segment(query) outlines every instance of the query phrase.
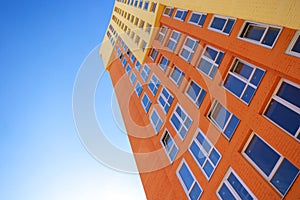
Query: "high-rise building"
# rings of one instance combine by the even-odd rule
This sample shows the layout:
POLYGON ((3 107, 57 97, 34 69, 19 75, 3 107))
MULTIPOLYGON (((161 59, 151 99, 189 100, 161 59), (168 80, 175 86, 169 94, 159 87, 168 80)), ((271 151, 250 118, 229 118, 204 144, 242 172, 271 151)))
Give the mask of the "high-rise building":
POLYGON ((240 0, 159 0, 155 1, 141 0, 117 0, 115 4, 110 23, 100 51, 104 64, 110 75, 146 195, 148 199, 284 199, 300 199, 300 180, 299 176, 300 162, 300 6, 300 0, 240 0))

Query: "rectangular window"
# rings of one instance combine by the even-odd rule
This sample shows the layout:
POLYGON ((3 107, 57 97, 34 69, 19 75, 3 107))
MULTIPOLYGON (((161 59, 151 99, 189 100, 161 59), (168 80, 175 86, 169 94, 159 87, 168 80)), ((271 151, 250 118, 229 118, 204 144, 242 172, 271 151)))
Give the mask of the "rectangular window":
POLYGON ((273 26, 260 23, 249 22, 245 22, 243 28, 239 37, 240 38, 253 43, 268 47, 273 47, 278 37, 281 30, 281 29, 282 28, 273 26))
POLYGON ((165 72, 167 67, 168 67, 170 61, 164 56, 162 56, 158 64, 161 69, 165 72))
POLYGON ((130 59, 133 64, 134 64, 134 63, 136 59, 136 57, 132 54, 130 59))
POLYGON ((165 7, 163 14, 163 16, 171 17, 172 14, 174 9, 173 7, 165 7))
POLYGON ((300 85, 294 83, 286 80, 282 80, 279 84, 268 105, 266 111, 265 109, 264 115, 272 122, 281 128, 293 137, 300 141, 300 85))
POLYGON ((144 67, 141 72, 141 76, 144 82, 146 82, 149 76, 150 72, 151 71, 149 66, 146 64, 145 63, 144 67))
POLYGON ((249 200, 257 200, 257 199, 246 185, 241 179, 233 170, 231 167, 230 167, 227 172, 216 193, 219 199, 224 200, 234 199, 249 200))
POLYGON ((140 82, 138 80, 135 87, 135 92, 138 97, 140 97, 143 89, 142 90, 142 86, 140 82))
POLYGON ((150 24, 148 24, 147 27, 146 32, 150 34, 150 33, 152 29, 152 25, 150 24))
POLYGON ((137 26, 139 22, 139 18, 135 18, 135 23, 133 23, 137 26))
POLYGON ((143 51, 145 51, 147 44, 144 40, 142 40, 141 45, 142 52, 143 51))
POLYGON ((189 19, 188 23, 198 26, 202 27, 205 21, 207 15, 203 13, 193 12, 192 13, 189 19))
POLYGON ((223 133, 228 140, 230 140, 234 133, 240 121, 239 119, 228 110, 220 103, 216 100, 215 100, 211 107, 207 117, 208 117, 211 122, 223 133))
POLYGON ((153 73, 148 85, 149 90, 150 90, 153 95, 154 96, 155 96, 158 90, 160 85, 160 81, 154 73, 153 73))
POLYGON ((141 68, 141 65, 139 61, 137 61, 135 65, 135 69, 139 72, 141 68))
POLYGON ((174 64, 174 66, 171 73, 170 74, 170 78, 177 86, 181 86, 180 85, 183 79, 185 74, 184 73, 183 71, 176 66, 174 64))
POLYGON ((144 93, 144 94, 141 101, 143 107, 146 113, 148 113, 149 110, 152 103, 150 99, 146 93, 144 93))
POLYGON ((142 8, 143 2, 143 0, 140 0, 138 8, 142 8))
POLYGON ((175 14, 174 19, 182 21, 185 21, 186 16, 188 12, 187 10, 177 9, 176 13, 175 14))
POLYGON ((128 76, 131 70, 131 65, 130 67, 129 63, 125 70, 125 71, 128 76))
POLYGON ((194 104, 199 108, 206 94, 206 91, 202 88, 195 82, 192 79, 188 85, 186 89, 185 93, 194 104))
POLYGON ((199 70, 210 78, 213 79, 216 73, 224 55, 224 52, 221 51, 215 48, 208 46, 206 46, 201 57, 197 66, 197 70, 198 68, 199 70))
POLYGON ((128 47, 126 54, 130 57, 131 52, 129 48, 128 47))
POLYGON ((229 35, 233 27, 236 20, 236 19, 223 16, 215 15, 214 16, 209 27, 209 29, 228 35, 229 35))
POLYGON ((162 126, 163 122, 161 118, 157 112, 156 109, 153 109, 153 110, 149 118, 150 122, 156 133, 157 134, 160 130, 162 126))
POLYGON ((165 131, 160 141, 161 141, 161 143, 171 163, 173 162, 177 154, 178 150, 178 148, 171 135, 168 130, 165 130, 165 131))
POLYGON ((233 63, 224 82, 224 87, 229 91, 248 105, 250 102, 264 75, 265 71, 237 58, 236 58, 233 63))
POLYGON ((207 179, 208 181, 212 177, 213 173, 217 166, 221 158, 221 155, 216 148, 200 129, 197 129, 197 134, 189 148, 189 150, 192 156, 207 179))
POLYGON ((187 133, 191 126, 192 122, 192 120, 189 115, 186 114, 186 113, 178 103, 173 113, 171 119, 170 117, 170 121, 173 127, 179 135, 182 141, 184 139, 187 133))
POLYGON ((144 8, 144 10, 148 10, 149 5, 149 1, 145 1, 144 8))
POLYGON ((296 31, 296 32, 287 49, 286 53, 297 57, 300 58, 300 30, 296 31))
POLYGON ((170 37, 168 42, 167 45, 166 45, 169 50, 174 51, 176 47, 178 42, 181 35, 181 33, 177 31, 173 30, 170 37))
POLYGON ((140 20, 139 28, 143 29, 145 24, 145 21, 144 20, 140 20))
POLYGON ((125 67, 127 63, 127 59, 125 57, 122 63, 122 66, 125 67))
POLYGON ((130 81, 133 86, 136 80, 136 75, 133 71, 130 77, 130 81))
POLYGON ((135 40, 136 45, 139 45, 140 39, 140 38, 137 34, 135 40))
POLYGON ((189 200, 196 200, 200 199, 203 190, 192 172, 184 159, 183 159, 176 172, 178 178, 189 200))
POLYGON ((253 134, 248 141, 244 148, 242 153, 245 157, 263 176, 270 184, 276 188, 279 193, 283 196, 287 193, 290 187, 293 183, 297 177, 299 173, 299 169, 295 166, 288 160, 281 155, 276 151, 268 144, 264 141, 257 135, 253 133, 253 134))
POLYGON ((134 7, 137 7, 138 3, 138 0, 135 0, 134 7))
POLYGON ((162 26, 159 31, 156 37, 156 40, 160 42, 162 44, 168 30, 168 28, 166 26, 162 26))
POLYGON ((183 45, 179 54, 179 56, 189 63, 190 63, 191 60, 193 56, 199 42, 199 41, 195 39, 188 36, 185 41, 183 45))
POLYGON ((153 3, 152 5, 151 12, 155 13, 156 7, 157 7, 157 3, 153 3))
POLYGON ((149 55, 152 61, 156 61, 155 60, 158 54, 158 51, 154 48, 153 47, 149 55))
POLYGON ((158 99, 157 100, 157 101, 163 110, 165 114, 167 114, 169 110, 174 99, 173 95, 164 87, 163 88, 158 99))
MULTIPOLYGON (((125 56, 121 53, 119 57, 120 61, 122 61, 122 60, 124 57, 125 56)), ((123 63, 122 64, 123 66, 123 63)))

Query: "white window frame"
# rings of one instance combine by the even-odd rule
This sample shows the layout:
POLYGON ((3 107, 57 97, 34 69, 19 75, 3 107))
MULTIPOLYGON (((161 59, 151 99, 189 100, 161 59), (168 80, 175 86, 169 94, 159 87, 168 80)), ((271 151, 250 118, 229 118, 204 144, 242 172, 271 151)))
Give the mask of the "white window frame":
POLYGON ((197 129, 191 142, 189 146, 188 150, 190 154, 193 158, 197 165, 200 169, 203 174, 208 181, 211 179, 222 158, 222 155, 211 141, 204 133, 200 128, 197 128, 197 129), (190 148, 193 143, 194 141, 203 154, 205 154, 206 158, 202 166, 198 163, 197 158, 195 158, 190 148), (211 149, 207 153, 203 146, 197 139, 198 134, 201 134, 207 142, 211 147, 211 149), (209 158, 213 150, 213 149, 218 153, 220 157, 218 161, 215 166, 209 158), (209 162, 214 168, 211 174, 211 178, 207 176, 205 170, 202 168, 205 166, 206 162, 209 162))
POLYGON ((170 74, 169 77, 176 86, 179 87, 181 85, 182 81, 184 78, 185 73, 180 68, 175 65, 174 65, 170 74), (181 72, 179 77, 178 80, 173 79, 172 75, 175 70, 175 68, 179 69, 181 72), (179 82, 180 80, 180 84, 179 82))
POLYGON ((138 98, 141 96, 143 89, 141 84, 138 80, 135 85, 134 90, 138 98), (139 95, 137 89, 138 85, 141 85, 139 86, 141 89, 141 91, 139 95))
POLYGON ((190 16, 188 22, 190 24, 195 25, 201 27, 202 27, 199 23, 204 15, 207 16, 207 13, 197 12, 193 11, 190 16), (195 22, 190 21, 192 17, 193 14, 200 15, 200 17, 198 23, 193 23, 195 22))
POLYGON ((247 105, 249 105, 254 96, 257 89, 259 87, 260 83, 262 80, 266 71, 263 69, 256 66, 241 59, 236 57, 232 63, 231 67, 230 67, 226 76, 222 84, 222 87, 227 91, 240 100, 247 105), (225 87, 225 81, 229 75, 233 76, 238 79, 244 83, 245 83, 245 86, 242 93, 241 92, 241 96, 239 97, 231 91, 225 87), (249 78, 247 79, 231 71, 232 68, 235 68, 238 63, 239 62, 245 64, 252 68, 253 68, 253 70, 249 78), (251 83, 251 80, 257 68, 261 70, 265 72, 264 73, 260 81, 257 86, 251 83), (252 98, 249 103, 245 102, 242 98, 245 92, 246 92, 247 86, 250 86, 255 89, 255 91, 252 98))
POLYGON ((174 17, 175 20, 178 20, 183 22, 185 19, 182 19, 184 13, 186 12, 186 16, 188 14, 188 10, 184 9, 177 9, 175 14, 174 17), (182 14, 179 18, 177 17, 176 16, 178 11, 181 11, 182 13, 182 14))
POLYGON ((149 120, 152 126, 155 131, 156 134, 158 134, 162 127, 163 123, 163 121, 159 114, 155 108, 153 108, 150 115, 149 116, 149 120), (155 112, 158 117, 158 119, 156 123, 155 125, 154 122, 152 120, 152 116, 155 112), (159 123, 161 123, 160 127, 158 127, 159 125, 159 123))
POLYGON ((146 64, 144 64, 144 66, 141 72, 140 73, 143 81, 146 82, 147 82, 148 79, 151 72, 151 71, 150 67, 146 64), (149 72, 147 72, 146 68, 149 69, 149 72), (143 76, 144 73, 146 77, 143 76))
POLYGON ((168 159, 169 159, 170 163, 173 163, 179 150, 179 149, 174 139, 171 134, 168 130, 169 129, 165 129, 160 139, 160 142, 164 150, 167 155, 168 159), (171 146, 169 152, 166 148, 166 147, 163 142, 163 139, 166 134, 168 134, 173 142, 173 144, 171 146), (171 159, 170 154, 172 151, 174 147, 175 149, 176 147, 177 151, 174 157, 174 160, 171 159))
POLYGON ((152 49, 149 55, 149 56, 152 61, 155 61, 157 57, 159 52, 158 51, 157 49, 153 48, 152 49), (155 56, 155 57, 152 56, 156 55, 155 56))
POLYGON ((144 110, 146 114, 147 113, 149 112, 149 111, 152 103, 150 98, 149 97, 146 93, 145 91, 141 99, 141 103, 144 110), (146 95, 148 99, 148 101, 147 105, 144 105, 143 103, 143 99, 146 95), (146 109, 149 104, 150 104, 149 109, 149 110, 146 110, 146 109))
POLYGON ((154 72, 153 74, 152 72, 152 75, 149 81, 148 86, 149 89, 152 95, 155 96, 157 93, 159 89, 160 85, 160 83, 161 83, 159 79, 154 72), (151 90, 149 85, 151 82, 154 86, 154 89, 156 89, 156 93, 153 93, 155 92, 151 90), (156 82, 154 82, 153 78, 154 80, 156 77, 156 82))
POLYGON ((174 11, 174 7, 166 6, 163 12, 163 16, 170 17, 171 17, 174 11), (168 12, 170 13, 166 13, 167 9, 171 10, 168 12))
POLYGON ((160 58, 159 63, 158 61, 158 65, 163 72, 165 72, 170 63, 170 61, 166 56, 162 55, 160 58), (168 62, 165 68, 165 70, 162 66, 161 63, 163 59, 164 57, 168 62))
POLYGON ((156 37, 156 40, 159 41, 160 44, 162 44, 164 40, 169 28, 166 26, 161 26, 159 31, 156 37))
POLYGON ((294 36, 291 41, 286 51, 286 55, 287 54, 300 58, 300 53, 292 51, 292 49, 297 41, 298 40, 300 40, 300 30, 299 30, 297 31, 296 31, 294 36))
POLYGON ((173 29, 170 35, 169 39, 166 45, 166 46, 170 51, 174 52, 174 51, 176 48, 179 40, 181 36, 181 32, 174 30, 173 29), (170 49, 168 46, 170 42, 170 41, 174 42, 174 49, 170 49), (173 33, 178 33, 178 38, 176 38, 176 39, 172 37, 173 33))
POLYGON ((136 80, 137 77, 135 73, 134 74, 133 70, 130 76, 130 81, 133 86, 134 86, 134 84, 136 80), (133 81, 132 79, 133 75, 135 77, 133 81))
MULTIPOLYGON (((161 89, 159 97, 158 96, 157 101, 160 106, 165 114, 167 114, 166 110, 165 112, 165 107, 167 105, 170 107, 171 107, 171 105, 173 102, 174 101, 174 97, 168 89, 167 89, 164 85, 162 89, 161 89), (163 94, 163 90, 165 89, 169 95, 168 100, 163 94), (162 98, 165 102, 165 106, 163 106, 160 102, 159 99, 162 98), (173 98, 172 103, 170 104, 168 103, 170 102, 168 102, 170 98, 173 98)), ((170 109, 169 107, 169 111, 170 109)))
POLYGON ((133 52, 130 58, 130 60, 134 65, 134 63, 136 59, 135 54, 134 56, 133 52), (133 60, 133 58, 134 58, 134 59, 133 60))
POLYGON ((193 56, 198 45, 199 41, 189 36, 187 36, 182 46, 180 51, 179 56, 187 62, 190 63, 191 60, 193 56), (194 43, 192 48, 190 48, 190 47, 186 45, 186 43, 188 40, 192 40, 194 43), (186 59, 182 54, 183 50, 185 50, 189 52, 189 55, 186 59))
POLYGON ((288 135, 292 137, 298 141, 300 141, 297 137, 299 136, 300 132, 300 127, 299 125, 298 130, 294 136, 289 132, 283 128, 275 122, 273 121, 265 115, 265 113, 269 107, 272 100, 273 99, 286 107, 300 114, 300 108, 299 108, 295 105, 292 104, 278 96, 276 94, 280 88, 283 83, 284 82, 285 82, 296 87, 300 89, 300 85, 297 84, 286 79, 281 79, 277 85, 277 86, 265 109, 262 115, 263 116, 269 121, 283 131, 288 135))
POLYGON ((170 119, 169 117, 169 121, 175 131, 179 136, 179 138, 183 141, 188 133, 190 128, 191 128, 193 121, 193 120, 187 113, 179 103, 177 103, 177 106, 176 104, 175 108, 172 113, 170 119), (178 132, 176 128, 175 127, 175 126, 171 120, 173 115, 176 115, 178 120, 180 121, 181 125, 181 127, 179 131, 178 132), (183 119, 180 117, 176 111, 177 107, 180 107, 181 111, 185 114, 186 117, 183 119), (180 133, 180 131, 181 131, 183 127, 187 130, 187 131, 184 138, 183 139, 180 133), (190 119, 191 123, 190 127, 187 127, 186 128, 185 123, 188 118, 190 119))
POLYGON ((229 36, 227 35, 230 35, 231 32, 234 27, 234 26, 236 22, 236 18, 231 17, 227 16, 217 15, 216 14, 214 15, 213 16, 208 27, 208 29, 213 31, 216 32, 229 36), (216 29, 212 27, 211 26, 213 21, 215 17, 225 19, 226 21, 226 22, 223 28, 221 29, 223 30, 216 29), (229 20, 229 19, 234 20, 234 22, 231 30, 230 33, 226 33, 222 31, 224 31, 229 20))
MULTIPOLYGON (((290 188, 293 184, 297 178, 300 172, 300 170, 298 173, 295 178, 292 182, 290 186, 287 190, 285 194, 283 196, 281 193, 271 182, 272 179, 275 174, 284 160, 285 159, 287 159, 281 154, 261 137, 257 134, 254 132, 252 132, 252 133, 244 146, 241 153, 246 160, 255 168, 258 172, 268 183, 270 185, 276 190, 281 197, 284 197, 288 192, 290 188), (274 151, 278 154, 279 158, 277 162, 271 172, 269 176, 267 176, 245 152, 251 142, 254 137, 255 136, 259 138, 274 151)), ((287 160, 290 162, 288 159, 287 160)))
POLYGON ((253 199, 253 200, 257 200, 257 198, 256 197, 248 187, 237 174, 233 169, 234 168, 230 167, 229 168, 226 173, 216 192, 217 197, 221 200, 223 200, 219 195, 219 191, 223 185, 223 184, 227 186, 227 187, 230 191, 233 196, 238 200, 242 200, 236 191, 227 180, 230 175, 233 174, 238 180, 244 188, 249 194, 253 199))
POLYGON ((125 73, 129 76, 130 72, 131 72, 132 68, 130 64, 129 63, 125 69, 125 73), (127 69, 129 68, 130 68, 128 72, 127 69))
POLYGON ((248 21, 245 21, 238 35, 238 39, 239 39, 261 46, 271 49, 273 48, 277 41, 281 33, 282 29, 282 27, 273 25, 266 24, 257 22, 250 21, 246 20, 248 21), (265 30, 261 38, 260 37, 260 41, 253 40, 242 36, 240 35, 244 32, 246 33, 248 32, 243 30, 246 28, 248 29, 250 27, 246 27, 249 22, 249 25, 256 25, 256 26, 265 28, 265 30), (279 29, 278 35, 277 36, 272 45, 273 46, 269 46, 262 43, 263 40, 266 35, 267 32, 269 28, 275 28, 279 29))
MULTIPOLYGON (((202 105, 200 104, 199 106, 196 104, 199 98, 203 92, 207 93, 206 92, 196 81, 192 80, 190 80, 185 90, 185 94, 188 98, 189 99, 193 102, 196 107, 198 108, 202 105), (195 100, 191 98, 187 92, 191 86, 190 86, 192 82, 200 88, 200 91, 197 95, 195 100)), ((203 102, 204 98, 203 99, 201 103, 203 102)))
POLYGON ((188 165, 184 158, 183 158, 176 171, 176 174, 179 181, 184 191, 185 192, 188 199, 191 200, 189 196, 189 195, 193 188, 195 184, 199 184, 198 185, 201 190, 201 192, 199 198, 200 200, 202 193, 203 195, 203 190, 196 178, 192 171, 188 165), (180 170, 183 164, 185 164, 190 173, 194 179, 194 180, 190 188, 190 190, 187 189, 184 182, 181 177, 179 173, 180 170))
POLYGON ((125 67, 127 64, 128 63, 126 57, 125 59, 125 55, 124 58, 122 62, 122 65, 125 69, 125 67), (124 62, 125 62, 125 63, 124 64, 124 62))

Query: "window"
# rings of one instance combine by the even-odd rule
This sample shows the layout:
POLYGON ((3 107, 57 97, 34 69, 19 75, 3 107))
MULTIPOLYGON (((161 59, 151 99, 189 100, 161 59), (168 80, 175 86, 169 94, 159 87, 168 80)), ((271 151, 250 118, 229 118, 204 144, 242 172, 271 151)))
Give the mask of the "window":
POLYGON ((256 90, 259 85, 260 82, 264 75, 265 71, 252 65, 245 62, 239 59, 235 59, 231 68, 229 71, 227 76, 224 82, 224 87, 229 91, 239 98, 245 103, 248 105, 254 95, 256 90))
POLYGON ((139 61, 137 61, 135 65, 135 69, 139 72, 141 67, 141 65, 139 61))
POLYGON ((152 29, 152 25, 150 24, 148 24, 147 27, 146 32, 149 33, 150 33, 152 29))
POLYGON ((155 60, 158 54, 158 51, 154 48, 153 47, 149 55, 152 61, 156 61, 155 60))
POLYGON ((160 29, 160 30, 157 36, 156 35, 156 40, 157 40, 162 44, 163 41, 165 37, 168 30, 169 29, 165 26, 162 26, 160 29))
POLYGON ((137 34, 135 40, 136 45, 138 45, 140 41, 140 38, 137 34))
POLYGON ((185 93, 194 104, 199 108, 206 94, 206 91, 199 86, 196 82, 192 81, 191 80, 187 87, 185 93))
POLYGON ((150 73, 150 67, 149 66, 145 64, 144 67, 141 72, 141 76, 144 82, 146 82, 150 73))
POLYGON ((196 200, 200 199, 200 197, 203 191, 192 172, 187 164, 184 159, 183 159, 181 163, 178 168, 176 173, 179 180, 189 200, 196 200))
POLYGON ((141 101, 143 107, 146 113, 148 113, 150 107, 152 103, 149 98, 147 94, 145 92, 144 94, 141 101))
MULTIPOLYGON (((124 56, 122 53, 121 53, 119 57, 119 58, 121 62, 124 56)), ((123 63, 122 64, 123 66, 123 63)))
POLYGON ((132 54, 130 59, 132 63, 134 63, 136 59, 136 57, 132 54))
POLYGON ((179 56, 189 63, 191 60, 197 47, 198 43, 198 41, 190 37, 187 37, 181 49, 179 56))
POLYGON ((272 48, 274 46, 275 42, 277 39, 281 30, 281 28, 264 24, 251 22, 245 22, 244 26, 240 35, 239 34, 239 38, 244 39, 247 41, 257 44, 259 44, 263 46, 270 47, 272 48))
POLYGON ((220 103, 216 100, 215 100, 209 112, 208 117, 213 124, 223 133, 228 140, 230 140, 234 133, 240 121, 239 119, 228 110, 220 103))
POLYGON ((133 71, 130 77, 130 81, 133 86, 136 80, 136 75, 133 71))
POLYGON ((145 21, 144 20, 140 20, 139 28, 143 29, 145 24, 145 21))
POLYGON ((135 90, 136 94, 139 98, 141 94, 141 93, 143 89, 142 90, 142 86, 138 80, 135 87, 135 90))
POLYGON ((187 10, 177 9, 176 13, 174 17, 174 19, 182 21, 184 21, 188 12, 187 10))
POLYGON ((149 83, 148 86, 149 89, 153 95, 154 96, 155 96, 157 92, 160 85, 160 81, 154 73, 153 73, 149 83))
POLYGON ((170 74, 170 79, 178 86, 180 86, 181 83, 185 74, 184 73, 183 71, 176 66, 174 66, 172 72, 170 74))
POLYGON ((147 44, 143 39, 141 45, 142 51, 145 51, 147 44))
POLYGON ((155 13, 156 8, 157 4, 158 3, 153 3, 152 5, 151 12, 155 13))
POLYGON ((128 76, 131 70, 131 65, 130 67, 129 63, 125 70, 125 71, 128 76))
POLYGON ((184 139, 187 133, 191 126, 192 122, 192 120, 186 113, 178 103, 173 113, 171 119, 170 117, 170 121, 173 127, 179 135, 182 141, 184 139))
POLYGON ((291 185, 292 185, 299 173, 299 169, 295 167, 292 163, 281 155, 276 151, 268 144, 255 134, 253 134, 244 148, 242 153, 248 160, 263 176, 267 181, 275 187, 278 191, 283 196, 287 193, 291 185))
POLYGON ((232 18, 221 16, 214 15, 213 19, 210 25, 209 29, 219 32, 224 34, 229 35, 232 29, 236 19, 232 18))
POLYGON ((178 148, 171 135, 168 130, 165 130, 165 131, 160 141, 161 141, 161 143, 171 163, 173 162, 178 152, 178 148))
POLYGON ((172 13, 173 13, 173 9, 175 8, 172 7, 165 7, 163 14, 163 16, 171 17, 172 13))
POLYGON ((158 99, 157 100, 157 101, 163 110, 165 114, 166 113, 167 114, 174 99, 173 95, 164 87, 163 88, 158 99))
POLYGON ((206 14, 202 13, 194 12, 193 11, 189 19, 188 23, 198 26, 202 27, 204 23, 206 18, 206 14))
POLYGON ((163 123, 162 119, 161 118, 157 112, 156 109, 153 109, 153 110, 150 117, 150 122, 156 133, 157 134, 160 130, 163 123))
POLYGON ((142 8, 143 2, 143 0, 140 0, 138 8, 142 8))
POLYGON ((241 179, 233 170, 230 166, 223 180, 216 193, 219 198, 219 199, 224 200, 234 199, 243 200, 255 200, 257 199, 252 193, 246 185, 241 179))
POLYGON ((221 155, 210 141, 204 134, 200 129, 197 129, 197 134, 189 148, 189 150, 192 156, 193 157, 203 173, 207 179, 207 180, 211 180, 210 179, 221 158, 221 155))
POLYGON ((137 7, 138 3, 138 0, 135 0, 134 7, 137 7))
POLYGON ((122 63, 123 67, 125 67, 127 63, 127 59, 125 57, 122 63))
POLYGON ((300 57, 300 30, 296 31, 296 32, 292 40, 287 49, 286 53, 297 57, 300 57))
POLYGON ((167 45, 166 45, 169 50, 174 51, 176 47, 181 34, 182 33, 180 33, 177 31, 173 30, 170 37, 168 42, 167 45))
POLYGON ((165 72, 167 67, 169 64, 169 60, 164 56, 162 56, 159 62, 159 64, 158 64, 161 69, 165 72))
POLYGON ((279 84, 269 103, 266 110, 265 109, 264 115, 272 122, 277 125, 292 136, 298 140, 300 140, 300 86, 292 82, 286 80, 282 80, 279 84))
POLYGON ((145 1, 144 8, 144 10, 148 10, 149 5, 149 1, 145 1))
POLYGON ((135 18, 135 23, 133 23, 137 26, 139 22, 139 18, 135 18))
POLYGON ((130 57, 131 52, 129 48, 128 47, 126 54, 130 57))
POLYGON ((210 78, 214 78, 215 75, 221 62, 224 55, 225 54, 221 51, 217 49, 207 46, 203 52, 203 53, 199 61, 199 64, 197 65, 197 69, 200 69, 199 70, 210 78))

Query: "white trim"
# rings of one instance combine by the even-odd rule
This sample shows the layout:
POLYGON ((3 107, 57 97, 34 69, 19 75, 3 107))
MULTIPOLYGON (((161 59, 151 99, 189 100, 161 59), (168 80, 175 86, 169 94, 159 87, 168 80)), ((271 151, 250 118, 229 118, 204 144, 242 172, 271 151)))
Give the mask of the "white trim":
POLYGON ((188 22, 190 24, 197 26, 202 27, 202 26, 198 24, 201 20, 204 15, 207 16, 207 13, 197 12, 193 11, 190 15, 188 22), (190 21, 192 17, 193 14, 200 15, 200 17, 198 23, 193 23, 195 22, 190 21))
POLYGON ((278 26, 272 25, 256 22, 251 21, 247 20, 248 21, 245 21, 241 29, 240 30, 237 38, 241 40, 255 44, 260 46, 265 47, 269 49, 272 49, 276 43, 281 33, 282 29, 282 27, 278 26), (248 29, 249 27, 249 25, 251 25, 265 28, 264 32, 261 38, 260 37, 260 41, 258 41, 246 38, 246 37, 241 36, 243 32, 245 33, 248 31, 244 31, 245 28, 248 29), (262 44, 264 38, 269 28, 274 28, 279 29, 279 30, 278 34, 273 43, 272 46, 266 45, 267 44, 262 44), (246 25, 248 24, 249 24, 247 28, 246 25))
POLYGON ((159 114, 155 108, 153 108, 150 115, 149 116, 149 120, 156 134, 159 134, 157 133, 161 130, 163 123, 163 121, 159 114), (151 118, 152 118, 152 116, 154 113, 155 112, 158 117, 157 123, 155 125, 154 123, 151 118), (159 127, 156 127, 160 124, 158 123, 161 122, 161 128, 160 126, 159 130, 155 130, 159 127))
POLYGON ((171 17, 174 11, 174 7, 166 6, 164 10, 162 15, 167 17, 171 17), (167 9, 169 9, 171 13, 172 14, 167 14, 165 13, 167 9))
POLYGON ((300 53, 292 51, 292 49, 297 41, 298 40, 300 40, 300 30, 299 30, 297 31, 296 31, 286 51, 286 55, 287 54, 300 58, 300 53))
POLYGON ((236 22, 236 18, 231 17, 227 16, 225 16, 214 14, 212 18, 208 27, 208 31, 209 30, 219 33, 223 34, 228 36, 228 34, 229 36, 236 22), (215 17, 223 19, 227 20, 226 21, 222 29, 223 30, 216 29, 212 27, 211 26, 213 21, 215 17), (232 26, 232 28, 230 32, 230 33, 227 33, 223 32, 227 24, 229 19, 234 20, 234 22, 232 26))
POLYGON ((166 46, 170 51, 174 52, 174 51, 176 48, 179 40, 181 36, 181 32, 174 30, 173 29, 170 35, 169 39, 166 45, 166 46), (170 41, 174 42, 174 49, 171 49, 167 46, 169 46, 170 41), (178 33, 178 37, 176 39, 172 37, 173 33, 178 33))
POLYGON ((184 93, 185 93, 185 94, 188 98, 189 99, 193 102, 196 107, 199 108, 200 106, 199 104, 199 106, 195 103, 197 102, 199 98, 201 93, 204 91, 206 92, 197 82, 191 79, 187 85, 187 86, 184 93), (200 91, 197 95, 195 100, 191 98, 187 92, 190 87, 190 86, 192 82, 200 88, 200 91))
POLYGON ((157 93, 159 89, 160 84, 161 82, 154 72, 153 72, 148 84, 148 87, 153 96, 155 96, 157 93), (154 89, 157 89, 155 94, 154 95, 154 91, 151 90, 149 85, 151 82, 154 86, 154 89), (155 83, 153 79, 153 77, 155 79, 156 77, 157 81, 155 83), (157 86, 158 83, 158 88, 157 86))
POLYGON ((170 75, 169 73, 169 77, 174 84, 178 87, 181 85, 183 79, 185 74, 184 75, 183 69, 182 71, 179 67, 178 68, 175 64, 172 69, 170 75), (172 76, 172 75, 175 70, 175 68, 179 69, 179 71, 181 71, 180 75, 178 80, 174 80, 172 76), (181 79, 182 75, 183 77, 180 83, 177 82, 181 79))
POLYGON ((140 98, 143 90, 141 83, 137 80, 135 85, 134 90, 138 98, 140 98), (139 95, 138 96, 137 85, 139 84, 142 90, 141 91, 139 95))
POLYGON ((131 70, 132 72, 129 79, 132 85, 134 86, 135 82, 137 78, 137 77, 133 70, 131 70), (132 76, 135 76, 134 81, 132 81, 132 76))
POLYGON ((186 20, 181 18, 183 17, 183 16, 186 11, 186 16, 188 14, 188 10, 184 9, 177 9, 175 15, 174 13, 174 17, 172 17, 176 20, 178 20, 183 22, 186 20), (178 11, 181 11, 183 15, 180 16, 180 18, 176 17, 178 11))
POLYGON ((166 72, 166 70, 170 63, 170 61, 166 56, 162 55, 160 58, 159 63, 158 61, 158 65, 163 72, 166 72), (168 62, 165 69, 162 68, 161 63, 161 62, 164 57, 168 62))
POLYGON ((199 41, 189 36, 187 36, 182 46, 180 51, 179 56, 180 57, 186 61, 186 62, 190 63, 190 61, 194 55, 196 49, 198 45, 199 41), (186 44, 186 43, 188 39, 192 40, 194 43, 192 48, 188 47, 186 44), (185 50, 189 52, 188 58, 185 58, 182 54, 183 50, 185 50))
POLYGON ((153 47, 149 55, 149 56, 152 61, 155 61, 158 55, 158 50, 157 50, 154 48, 153 47), (151 57, 154 55, 152 54, 155 54, 155 58, 151 57))
POLYGON ((163 131, 163 133, 160 139, 160 142, 171 164, 172 163, 173 163, 176 158, 177 155, 179 151, 179 149, 174 139, 170 133, 167 128, 163 131), (169 153, 167 150, 162 140, 166 134, 168 134, 173 142, 173 143, 170 148, 169 153), (177 151, 175 155, 174 160, 171 160, 170 154, 172 151, 174 147, 175 149, 176 147, 177 151))
POLYGON ((164 86, 163 87, 160 92, 160 94, 157 99, 157 101, 160 106, 165 114, 167 114, 166 110, 165 112, 165 107, 162 106, 159 100, 160 98, 160 97, 165 101, 165 105, 169 105, 169 107, 171 107, 171 103, 170 105, 168 101, 171 96, 173 98, 172 102, 173 104, 174 98, 174 97, 168 89, 164 86), (169 95, 169 97, 167 100, 166 98, 163 94, 163 90, 165 89, 169 95))

